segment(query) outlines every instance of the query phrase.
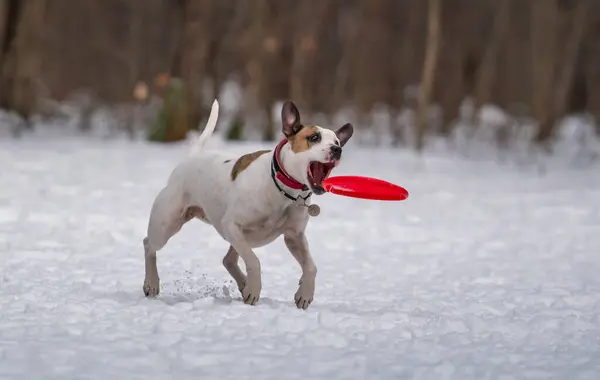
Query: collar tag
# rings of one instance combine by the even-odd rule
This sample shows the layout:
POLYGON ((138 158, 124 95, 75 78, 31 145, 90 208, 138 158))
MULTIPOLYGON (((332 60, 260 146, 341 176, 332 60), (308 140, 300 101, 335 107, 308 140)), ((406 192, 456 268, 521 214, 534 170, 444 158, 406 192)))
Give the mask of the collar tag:
POLYGON ((308 213, 311 217, 315 217, 319 215, 320 213, 320 208, 319 206, 315 204, 310 204, 312 205, 308 206, 308 213))

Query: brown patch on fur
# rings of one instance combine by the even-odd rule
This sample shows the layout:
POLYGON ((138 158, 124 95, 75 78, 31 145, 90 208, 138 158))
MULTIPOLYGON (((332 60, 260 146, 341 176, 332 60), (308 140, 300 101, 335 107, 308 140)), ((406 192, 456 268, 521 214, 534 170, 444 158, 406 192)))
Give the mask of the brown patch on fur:
POLYGON ((271 151, 269 150, 261 150, 255 152, 246 154, 239 157, 237 161, 235 162, 231 171, 231 178, 233 182, 240 173, 244 170, 253 162, 262 155, 271 151))
POLYGON ((288 139, 289 143, 290 141, 292 151, 296 153, 307 151, 313 145, 308 141, 308 137, 319 131, 317 126, 311 125, 305 125, 295 134, 288 139))

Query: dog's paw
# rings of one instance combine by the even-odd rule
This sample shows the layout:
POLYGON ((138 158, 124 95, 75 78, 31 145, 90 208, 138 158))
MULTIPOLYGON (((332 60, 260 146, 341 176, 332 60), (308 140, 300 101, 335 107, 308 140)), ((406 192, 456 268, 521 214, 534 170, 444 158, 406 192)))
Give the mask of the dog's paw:
POLYGON ((315 287, 314 281, 302 281, 297 291, 294 296, 294 299, 297 307, 301 309, 306 310, 312 302, 314 297, 315 287))
POLYGON ((160 283, 158 279, 154 281, 147 278, 144 280, 143 290, 146 297, 154 297, 158 295, 159 293, 160 283))
POLYGON ((250 281, 248 280, 245 285, 241 292, 244 303, 251 305, 255 305, 259 301, 261 290, 261 285, 260 281, 250 281))

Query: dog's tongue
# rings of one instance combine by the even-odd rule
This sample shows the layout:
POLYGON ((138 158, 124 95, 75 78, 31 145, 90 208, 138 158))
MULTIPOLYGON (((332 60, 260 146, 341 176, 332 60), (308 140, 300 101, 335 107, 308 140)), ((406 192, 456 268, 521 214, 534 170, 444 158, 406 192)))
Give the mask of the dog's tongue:
POLYGON ((321 184, 324 179, 324 167, 322 164, 318 163, 313 163, 312 167, 312 171, 313 179, 318 183, 316 184, 321 184))

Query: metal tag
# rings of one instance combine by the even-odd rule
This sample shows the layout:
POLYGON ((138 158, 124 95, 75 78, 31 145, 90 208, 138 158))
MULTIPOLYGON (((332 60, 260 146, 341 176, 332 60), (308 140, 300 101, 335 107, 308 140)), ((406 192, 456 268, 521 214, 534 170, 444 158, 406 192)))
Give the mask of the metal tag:
POLYGON ((319 215, 320 213, 320 208, 319 206, 315 204, 310 204, 312 205, 308 206, 308 213, 311 217, 315 217, 319 215))

